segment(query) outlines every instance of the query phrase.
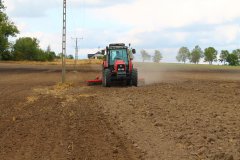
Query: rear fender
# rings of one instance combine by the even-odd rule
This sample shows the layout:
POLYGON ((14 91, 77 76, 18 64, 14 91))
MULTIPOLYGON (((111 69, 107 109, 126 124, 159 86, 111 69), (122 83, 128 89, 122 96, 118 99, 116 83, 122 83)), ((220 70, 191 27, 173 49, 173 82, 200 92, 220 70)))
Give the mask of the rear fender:
POLYGON ((132 73, 133 65, 132 60, 130 60, 129 63, 129 72, 132 73))
POLYGON ((104 68, 108 68, 108 64, 106 60, 104 61, 103 62, 103 66, 104 68))

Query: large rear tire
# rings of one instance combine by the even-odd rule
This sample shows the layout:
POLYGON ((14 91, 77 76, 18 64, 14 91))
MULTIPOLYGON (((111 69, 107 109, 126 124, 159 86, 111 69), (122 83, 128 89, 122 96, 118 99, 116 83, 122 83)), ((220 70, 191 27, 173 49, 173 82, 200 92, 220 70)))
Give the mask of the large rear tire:
POLYGON ((137 69, 133 68, 132 73, 132 85, 137 87, 138 85, 138 73, 137 69))
POLYGON ((103 82, 102 83, 104 87, 110 87, 111 85, 111 71, 109 69, 105 69, 103 72, 103 82))

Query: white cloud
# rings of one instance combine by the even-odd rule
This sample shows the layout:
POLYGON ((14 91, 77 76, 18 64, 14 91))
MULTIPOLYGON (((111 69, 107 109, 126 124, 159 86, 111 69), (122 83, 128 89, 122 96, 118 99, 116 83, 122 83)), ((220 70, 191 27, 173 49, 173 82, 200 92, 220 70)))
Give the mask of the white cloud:
POLYGON ((214 47, 215 46, 231 46, 240 44, 238 41, 238 40, 240 36, 240 26, 237 24, 226 24, 224 25, 218 25, 213 28, 214 29, 199 31, 201 32, 197 32, 191 33, 195 36, 194 40, 200 43, 200 45, 206 46, 210 46, 209 45, 214 47))
POLYGON ((111 20, 115 19, 115 20, 127 25, 133 25, 137 27, 148 29, 155 29, 173 27, 180 27, 196 23, 207 24, 217 24, 232 20, 236 18, 240 17, 240 10, 237 8, 240 4, 240 0, 186 0, 182 1, 178 0, 137 0, 132 5, 126 4, 121 4, 117 6, 105 8, 96 9, 93 14, 97 14, 102 16, 102 19, 110 18, 111 20))
POLYGON ((220 26, 215 29, 215 37, 214 37, 216 41, 221 41, 227 43, 231 43, 237 40, 237 39, 240 34, 240 26, 238 25, 223 25, 225 26, 220 26))
MULTIPOLYGON (((63 4, 63 0, 50 0, 46 1, 30 0, 13 0, 9 1, 6 1, 5 4, 7 7, 8 12, 13 16, 16 17, 38 17, 47 16, 47 11, 54 9, 61 9, 61 8, 63 4)), ((109 6, 113 6, 117 4, 126 3, 132 2, 134 0, 122 0, 121 2, 109 0, 67 0, 67 8, 70 9, 78 9, 82 7, 89 8, 101 8, 109 6)))
POLYGON ((46 1, 42 1, 22 0, 12 0, 10 1, 6 1, 5 4, 7 6, 7 10, 10 15, 14 17, 12 18, 19 17, 38 17, 45 16, 47 11, 50 9, 57 7, 60 4, 59 1, 55 0, 48 0, 46 4, 46 1))
MULTIPOLYGON (((120 1, 106 0, 67 0, 68 6, 68 53, 74 53, 74 44, 70 37, 83 36, 84 40, 80 42, 80 48, 88 48, 80 51, 85 52, 91 52, 91 48, 104 47, 109 43, 118 42, 131 43, 139 48, 156 48, 161 50, 173 60, 177 47, 181 47, 182 45, 191 47, 198 44, 203 47, 208 46, 221 46, 221 48, 227 47, 240 46, 239 37, 240 39, 240 27, 238 23, 240 17, 239 0, 147 0, 124 0, 120 1), (80 18, 84 18, 86 22, 85 28, 79 29, 73 27, 78 27, 79 21, 84 21, 80 18), (79 10, 85 8, 84 16, 79 10), (192 26, 198 26, 196 30, 192 26), (69 23, 75 23, 74 25, 69 23)), ((61 32, 62 0, 50 0, 46 1, 18 0, 10 0, 5 2, 11 17, 16 22, 18 27, 21 31, 21 37, 26 36, 37 37, 40 41, 41 47, 46 48, 49 43, 56 52, 61 52, 61 32), (30 22, 29 17, 35 17, 30 22)))

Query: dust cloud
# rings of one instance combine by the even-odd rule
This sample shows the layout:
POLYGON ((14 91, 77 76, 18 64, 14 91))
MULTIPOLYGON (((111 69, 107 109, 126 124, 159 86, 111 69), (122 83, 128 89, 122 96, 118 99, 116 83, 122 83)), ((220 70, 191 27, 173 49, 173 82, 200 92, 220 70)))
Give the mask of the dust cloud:
POLYGON ((167 72, 167 68, 166 68, 161 65, 157 65, 149 63, 140 63, 136 65, 136 66, 138 70, 138 75, 141 85, 141 82, 144 82, 144 85, 148 85, 157 83, 166 81, 169 79, 166 76, 165 72, 167 72))

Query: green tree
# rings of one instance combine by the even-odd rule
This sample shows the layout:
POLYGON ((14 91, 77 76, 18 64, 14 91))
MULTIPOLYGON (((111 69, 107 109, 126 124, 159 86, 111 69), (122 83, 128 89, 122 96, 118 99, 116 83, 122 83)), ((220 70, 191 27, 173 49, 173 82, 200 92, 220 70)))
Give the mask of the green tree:
POLYGON ((53 61, 56 57, 57 59, 56 53, 53 51, 51 49, 50 44, 47 48, 46 52, 47 56, 47 60, 49 61, 53 61))
POLYGON ((184 62, 184 64, 185 64, 190 55, 190 52, 188 48, 186 47, 181 47, 179 50, 178 54, 177 54, 176 58, 178 62, 184 62))
POLYGON ((234 49, 232 53, 237 55, 239 60, 240 58, 240 49, 236 49, 235 51, 234 49))
POLYGON ((7 60, 12 57, 12 56, 9 51, 10 45, 11 45, 8 39, 10 37, 12 37, 17 36, 15 35, 19 33, 19 31, 16 26, 15 26, 13 22, 10 21, 6 13, 5 12, 5 8, 3 4, 1 2, 0 5, 0 60, 7 60))
POLYGON ((146 60, 150 60, 151 58, 151 57, 146 50, 142 50, 140 51, 142 58, 143 62, 146 60))
POLYGON ((211 65, 213 61, 217 61, 217 53, 218 53, 216 49, 212 47, 209 47, 205 49, 204 52, 204 59, 207 63, 208 61, 210 65, 211 65))
POLYGON ((227 50, 222 50, 221 52, 219 61, 222 63, 223 62, 224 64, 224 66, 227 60, 228 54, 229 56, 229 51, 227 50))
POLYGON ((239 61, 238 56, 236 53, 233 53, 229 54, 227 58, 227 62, 230 64, 228 65, 235 66, 239 65, 239 61))
POLYGON ((39 46, 39 41, 35 38, 28 37, 24 37, 16 40, 16 42, 13 47, 13 51, 14 59, 17 60, 39 60, 44 59, 44 53, 43 55, 42 51, 39 46))
POLYGON ((155 52, 153 58, 153 62, 158 63, 162 60, 163 57, 160 51, 159 50, 155 50, 155 52))
POLYGON ((51 49, 50 45, 48 46, 46 51, 42 50, 39 46, 39 41, 35 38, 27 37, 24 37, 17 39, 15 44, 13 46, 13 51, 12 51, 14 59, 17 60, 22 60, 39 61, 53 61, 56 57, 56 56, 55 52, 51 51, 51 49))
POLYGON ((195 45, 195 47, 192 51, 189 57, 189 61, 193 63, 198 64, 201 58, 203 58, 204 54, 203 56, 203 52, 201 48, 197 45, 196 47, 195 45))
POLYGON ((74 59, 73 55, 69 55, 68 54, 67 59, 74 59))
POLYGON ((58 53, 56 56, 56 59, 61 59, 62 55, 62 53, 58 53))
POLYGON ((52 51, 48 53, 48 61, 54 61, 52 60, 56 59, 56 53, 52 51))
POLYGON ((33 60, 40 61, 48 61, 48 57, 49 59, 47 52, 46 52, 43 50, 39 48, 37 51, 37 58, 33 60))

